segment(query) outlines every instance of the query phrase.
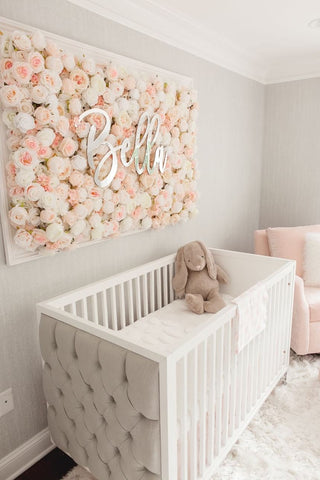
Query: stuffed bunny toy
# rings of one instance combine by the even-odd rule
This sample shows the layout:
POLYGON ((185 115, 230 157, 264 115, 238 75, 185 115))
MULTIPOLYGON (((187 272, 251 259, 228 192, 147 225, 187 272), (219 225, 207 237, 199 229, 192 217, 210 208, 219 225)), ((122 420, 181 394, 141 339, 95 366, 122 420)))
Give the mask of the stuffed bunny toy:
POLYGON ((185 245, 178 250, 175 261, 175 275, 173 279, 173 287, 178 298, 182 298, 185 296, 186 302, 190 310, 198 314, 205 312, 216 313, 226 305, 219 293, 219 282, 228 283, 228 277, 222 268, 215 263, 212 255, 206 247, 199 241, 195 241, 185 245))

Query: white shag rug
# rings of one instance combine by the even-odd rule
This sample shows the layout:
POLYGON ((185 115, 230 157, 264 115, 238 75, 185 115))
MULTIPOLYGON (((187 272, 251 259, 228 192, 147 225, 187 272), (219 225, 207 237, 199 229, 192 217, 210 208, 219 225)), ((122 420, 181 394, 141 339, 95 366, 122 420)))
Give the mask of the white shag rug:
MULTIPOLYGON (((280 382, 262 407, 212 478, 212 480, 320 480, 320 355, 312 355, 301 357, 293 355, 291 361, 287 376, 287 382, 280 382)), ((76 467, 62 480, 96 480, 80 467, 76 467)))

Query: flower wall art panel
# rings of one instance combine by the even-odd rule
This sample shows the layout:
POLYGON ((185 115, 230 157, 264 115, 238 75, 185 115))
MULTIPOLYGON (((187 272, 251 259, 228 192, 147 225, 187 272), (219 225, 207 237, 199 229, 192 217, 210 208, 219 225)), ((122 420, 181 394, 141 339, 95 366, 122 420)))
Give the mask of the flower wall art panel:
POLYGON ((196 213, 197 190, 196 185, 197 170, 195 157, 196 137, 197 97, 190 78, 179 75, 60 37, 31 29, 2 19, 0 25, 1 34, 0 55, 1 156, 2 166, 1 213, 3 232, 8 263, 12 264, 114 237, 152 228, 156 229, 187 220, 196 213))

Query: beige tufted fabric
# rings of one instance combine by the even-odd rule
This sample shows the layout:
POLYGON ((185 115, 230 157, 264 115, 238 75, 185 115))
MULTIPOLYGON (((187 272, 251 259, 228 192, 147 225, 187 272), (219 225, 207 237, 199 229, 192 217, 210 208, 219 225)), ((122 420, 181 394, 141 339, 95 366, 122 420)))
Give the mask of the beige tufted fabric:
POLYGON ((40 325, 40 345, 44 361, 43 378, 45 395, 48 405, 48 418, 49 428, 54 442, 58 447, 66 452, 80 465, 87 467, 98 480, 153 480, 160 479, 160 434, 159 411, 159 377, 158 364, 143 357, 42 314, 40 325))

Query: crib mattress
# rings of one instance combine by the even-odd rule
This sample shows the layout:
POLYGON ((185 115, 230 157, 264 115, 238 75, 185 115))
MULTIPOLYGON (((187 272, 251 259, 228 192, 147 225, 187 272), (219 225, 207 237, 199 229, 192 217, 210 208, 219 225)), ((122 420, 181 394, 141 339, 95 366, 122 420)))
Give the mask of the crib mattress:
MULTIPOLYGON (((192 312, 188 309, 185 300, 176 300, 157 311, 149 314, 121 330, 116 332, 119 336, 138 345, 143 345, 150 348, 156 353, 167 354, 172 352, 190 336, 198 326, 207 322, 213 314, 206 313, 199 315, 192 312)), ((230 303, 234 297, 226 294, 222 296, 226 304, 230 303)))

